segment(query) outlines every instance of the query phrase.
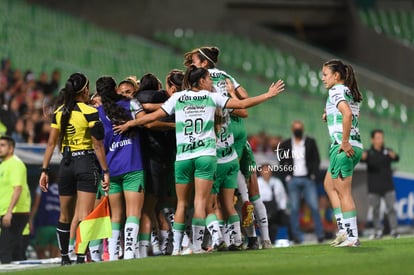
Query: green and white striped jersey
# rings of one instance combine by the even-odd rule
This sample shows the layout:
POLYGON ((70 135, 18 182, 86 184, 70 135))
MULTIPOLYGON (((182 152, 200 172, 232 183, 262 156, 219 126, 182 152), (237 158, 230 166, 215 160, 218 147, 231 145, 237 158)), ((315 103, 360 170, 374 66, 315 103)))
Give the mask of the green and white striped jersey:
POLYGON ((342 101, 346 101, 348 104, 352 112, 352 122, 350 134, 349 141, 351 145, 356 147, 363 148, 360 136, 360 132, 358 126, 359 115, 360 111, 358 102, 355 102, 349 88, 341 84, 339 84, 332 87, 329 91, 329 96, 326 102, 326 108, 327 122, 328 128, 332 143, 336 143, 341 144, 342 142, 343 129, 342 125, 343 117, 341 112, 337 108, 338 104, 342 101))
MULTIPOLYGON (((217 136, 217 163, 227 163, 237 158, 237 154, 234 148, 234 137, 230 125, 231 121, 230 116, 230 109, 222 109, 222 115, 223 117, 222 126, 217 136)), ((214 68, 209 70, 210 76, 212 80, 215 91, 216 92, 227 97, 229 96, 228 92, 226 88, 226 79, 230 79, 232 81, 235 88, 241 86, 233 78, 225 72, 214 68)))
POLYGON ((214 129, 214 116, 216 108, 224 108, 229 98, 217 93, 212 93, 206 90, 202 90, 197 92, 189 90, 174 93, 161 107, 168 115, 175 113, 177 150, 176 160, 181 160, 192 159, 201 156, 216 156, 216 135, 214 129))

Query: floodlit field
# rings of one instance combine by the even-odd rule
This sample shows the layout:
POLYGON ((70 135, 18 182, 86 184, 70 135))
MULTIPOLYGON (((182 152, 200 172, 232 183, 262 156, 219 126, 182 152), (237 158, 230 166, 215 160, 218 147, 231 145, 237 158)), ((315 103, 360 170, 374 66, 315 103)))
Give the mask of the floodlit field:
POLYGON ((361 247, 355 248, 332 248, 327 245, 309 245, 275 249, 251 251, 214 253, 201 255, 196 255, 168 257, 154 257, 125 261, 95 263, 60 267, 41 265, 39 268, 32 268, 19 271, 12 271, 21 274, 39 274, 44 275, 55 274, 164 274, 168 275, 175 274, 319 274, 414 274, 414 237, 405 237, 398 239, 390 239, 371 241, 363 241, 361 247))

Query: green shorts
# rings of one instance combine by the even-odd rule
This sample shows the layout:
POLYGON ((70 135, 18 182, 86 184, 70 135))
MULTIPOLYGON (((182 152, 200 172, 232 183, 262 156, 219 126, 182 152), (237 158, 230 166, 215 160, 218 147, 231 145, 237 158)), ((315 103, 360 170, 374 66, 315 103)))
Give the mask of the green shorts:
POLYGON ((142 170, 138 170, 140 171, 135 171, 123 174, 118 176, 114 176, 110 178, 110 183, 109 194, 115 194, 123 192, 123 191, 140 192, 145 190, 144 179, 144 171, 142 170))
POLYGON ((186 184, 194 182, 194 177, 207 180, 214 180, 216 172, 217 164, 217 156, 201 156, 193 159, 181 160, 175 162, 175 174, 176 184, 186 184))
POLYGON ((331 174, 333 179, 339 178, 345 178, 353 175, 354 168, 359 162, 361 158, 363 150, 361 148, 353 146, 354 151, 354 155, 352 157, 348 157, 344 151, 338 153, 340 145, 336 144, 331 146, 329 153, 330 164, 328 170, 331 174))
POLYGON ((58 243, 56 235, 56 226, 42 226, 37 228, 36 232, 35 245, 41 247, 45 247, 49 245, 58 246, 58 243))
POLYGON ((251 175, 255 169, 251 169, 251 167, 255 167, 256 165, 256 163, 253 152, 249 143, 247 142, 246 142, 243 149, 243 152, 240 159, 240 170, 245 177, 246 178, 250 178, 251 175))
POLYGON ((230 125, 234 138, 234 147, 237 153, 239 159, 241 158, 247 138, 247 132, 245 128, 244 119, 236 116, 231 115, 231 121, 230 125))
POLYGON ((232 189, 236 189, 238 186, 237 181, 237 177, 239 169, 239 163, 237 159, 234 159, 234 160, 227 163, 221 163, 217 164, 217 169, 216 178, 213 184, 213 188, 212 189, 211 194, 218 194, 221 188, 232 189))

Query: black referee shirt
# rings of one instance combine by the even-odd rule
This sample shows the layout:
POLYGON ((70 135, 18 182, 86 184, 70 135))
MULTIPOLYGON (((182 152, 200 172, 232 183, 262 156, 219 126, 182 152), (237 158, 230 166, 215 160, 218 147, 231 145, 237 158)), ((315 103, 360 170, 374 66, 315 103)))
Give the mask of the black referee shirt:
POLYGON ((386 192, 394 190, 394 185, 392 177, 392 171, 391 162, 400 160, 398 154, 394 160, 389 156, 390 148, 383 147, 380 151, 376 150, 372 147, 367 152, 367 157, 365 161, 367 165, 368 193, 372 193, 377 194, 384 195, 386 192))

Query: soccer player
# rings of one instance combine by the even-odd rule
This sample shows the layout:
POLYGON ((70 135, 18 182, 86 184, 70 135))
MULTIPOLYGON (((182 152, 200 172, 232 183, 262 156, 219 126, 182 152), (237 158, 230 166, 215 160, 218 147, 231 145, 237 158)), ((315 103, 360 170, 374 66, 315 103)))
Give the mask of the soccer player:
MULTIPOLYGON (((97 159, 103 171, 102 190, 107 191, 109 187, 109 172, 105 157, 105 152, 103 143, 104 129, 96 109, 86 104, 89 100, 89 80, 83 73, 74 73, 67 79, 64 91, 64 102, 53 115, 51 129, 44 157, 39 184, 44 193, 48 188, 48 166, 56 145, 60 147, 63 157, 60 166, 58 178, 59 190, 59 197, 61 210, 57 230, 58 239, 62 260, 61 265, 71 264, 68 253, 70 229, 70 224, 73 218, 76 204, 77 219, 80 223, 93 209, 100 177, 97 159)), ((77 263, 85 263, 85 254, 81 253, 77 257, 77 263)))
MULTIPOLYGON (((257 178, 255 174, 250 172, 248 168, 256 165, 253 154, 250 147, 247 143, 247 133, 243 119, 248 115, 246 110, 241 109, 230 112, 231 123, 227 130, 232 132, 234 143, 233 147, 237 153, 240 164, 240 169, 238 180, 238 188, 243 200, 242 223, 249 238, 248 249, 258 248, 257 240, 255 233, 253 222, 253 213, 254 211, 259 222, 259 226, 262 233, 262 248, 271 248, 271 244, 268 231, 268 224, 265 207, 260 197, 257 182, 257 178), (246 184, 247 179, 248 187, 246 184)), ((230 74, 216 68, 216 64, 218 61, 219 49, 215 47, 199 47, 185 54, 185 60, 184 65, 188 66, 192 64, 198 66, 202 66, 208 69, 213 82, 215 83, 214 88, 220 92, 226 84, 225 78, 228 84, 232 85, 235 91, 232 95, 232 97, 241 99, 249 97, 246 91, 230 74)))
POLYGON ((270 86, 267 92, 258 96, 242 100, 226 97, 217 93, 212 93, 213 83, 208 70, 191 65, 186 71, 183 83, 186 90, 173 94, 161 108, 140 118, 115 127, 117 132, 122 132, 131 127, 148 123, 176 112, 176 128, 177 150, 175 169, 177 200, 177 206, 174 225, 174 249, 173 254, 179 254, 184 227, 184 215, 188 196, 191 189, 191 182, 195 185, 194 213, 192 222, 193 236, 193 253, 202 253, 202 245, 205 226, 206 211, 209 195, 211 191, 217 163, 216 150, 216 135, 214 129, 214 117, 216 108, 246 108, 257 105, 277 95, 284 90, 284 83, 280 80, 270 86))
POLYGON ((322 80, 329 92, 328 98, 326 102, 325 112, 322 117, 327 123, 332 144, 329 153, 330 164, 328 168, 324 182, 324 186, 330 200, 336 218, 339 231, 336 238, 331 244, 338 247, 349 246, 359 246, 356 206, 352 197, 352 180, 353 170, 360 160, 362 155, 362 144, 358 127, 359 113, 359 104, 362 100, 362 96, 359 90, 353 69, 350 64, 345 64, 339 60, 333 59, 323 64, 322 71, 322 80))
POLYGON ((105 130, 104 147, 105 145, 107 163, 111 173, 109 193, 109 199, 111 211, 112 237, 108 239, 108 246, 109 260, 118 260, 120 229, 124 227, 124 240, 123 251, 124 259, 133 259, 135 256, 135 247, 136 247, 142 209, 144 201, 144 174, 140 142, 140 138, 137 131, 133 129, 123 134, 114 134, 112 126, 144 115, 143 108, 137 100, 124 97, 116 92, 116 84, 114 79, 109 76, 102 76, 96 82, 96 88, 98 93, 101 97, 102 105, 98 107, 99 116, 105 130), (125 225, 121 225, 125 215, 126 217, 125 225))

